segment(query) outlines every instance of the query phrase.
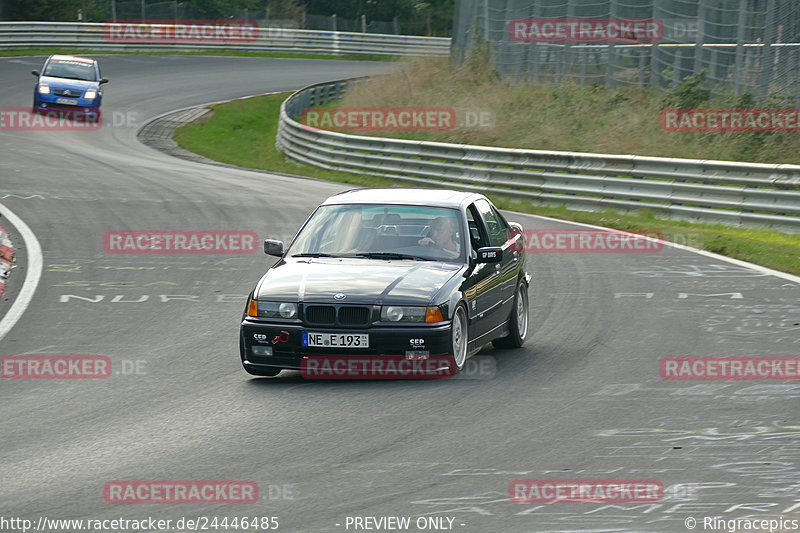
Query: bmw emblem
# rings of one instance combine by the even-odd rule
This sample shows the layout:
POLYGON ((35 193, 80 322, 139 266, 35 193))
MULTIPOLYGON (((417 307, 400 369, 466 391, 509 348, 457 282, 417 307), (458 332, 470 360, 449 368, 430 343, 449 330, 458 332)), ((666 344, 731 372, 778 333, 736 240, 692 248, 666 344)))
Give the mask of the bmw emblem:
POLYGON ((342 300, 346 298, 346 295, 343 293, 336 293, 333 297, 337 300, 342 300))

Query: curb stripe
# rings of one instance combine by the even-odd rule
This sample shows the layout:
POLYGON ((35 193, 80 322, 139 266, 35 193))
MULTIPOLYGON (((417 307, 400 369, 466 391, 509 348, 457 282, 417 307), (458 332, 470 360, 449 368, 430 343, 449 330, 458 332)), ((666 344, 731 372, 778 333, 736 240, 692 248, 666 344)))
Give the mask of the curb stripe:
POLYGON ((6 231, 1 225, 0 228, 0 297, 4 292, 7 280, 13 267, 12 263, 14 262, 14 253, 13 244, 6 231))

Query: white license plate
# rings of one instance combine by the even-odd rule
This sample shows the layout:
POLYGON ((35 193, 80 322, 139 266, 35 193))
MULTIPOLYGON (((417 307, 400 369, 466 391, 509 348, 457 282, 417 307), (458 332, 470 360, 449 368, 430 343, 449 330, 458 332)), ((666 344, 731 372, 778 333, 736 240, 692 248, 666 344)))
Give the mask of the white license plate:
POLYGON ((309 347, 336 348, 369 348, 369 334, 363 334, 337 333, 335 334, 327 333, 302 332, 302 345, 309 347))
POLYGON ((57 104, 76 105, 78 104, 78 100, 76 99, 62 98, 57 98, 56 101, 57 104))

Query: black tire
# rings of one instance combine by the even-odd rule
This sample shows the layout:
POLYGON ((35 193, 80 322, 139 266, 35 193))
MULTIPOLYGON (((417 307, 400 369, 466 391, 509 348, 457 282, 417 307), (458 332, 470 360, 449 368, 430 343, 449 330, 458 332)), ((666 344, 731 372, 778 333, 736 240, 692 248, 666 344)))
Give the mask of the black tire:
POLYGON ((469 337, 468 332, 468 323, 466 310, 463 305, 459 305, 454 314, 451 329, 451 345, 450 349, 453 359, 455 367, 455 373, 461 372, 465 366, 467 357, 469 337))
POLYGON ((529 301, 527 292, 529 287, 524 283, 520 283, 517 287, 509 321, 510 321, 510 333, 505 337, 493 340, 492 343, 496 348, 517 348, 521 347, 527 338, 529 322, 529 301))

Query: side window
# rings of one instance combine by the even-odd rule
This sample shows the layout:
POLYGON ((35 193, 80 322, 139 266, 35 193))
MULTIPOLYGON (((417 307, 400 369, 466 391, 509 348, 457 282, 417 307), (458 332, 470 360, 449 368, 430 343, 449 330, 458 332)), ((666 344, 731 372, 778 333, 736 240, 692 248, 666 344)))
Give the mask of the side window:
POLYGON ((510 233, 510 228, 503 218, 489 203, 484 200, 479 200, 475 203, 479 212, 485 223, 488 233, 488 239, 491 246, 503 246, 508 240, 510 233))
POLYGON ((480 217, 474 203, 467 208, 467 219, 469 231, 469 237, 472 248, 475 250, 488 245, 488 241, 485 236, 482 228, 478 221, 480 217))

